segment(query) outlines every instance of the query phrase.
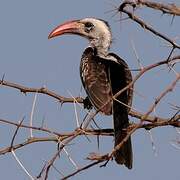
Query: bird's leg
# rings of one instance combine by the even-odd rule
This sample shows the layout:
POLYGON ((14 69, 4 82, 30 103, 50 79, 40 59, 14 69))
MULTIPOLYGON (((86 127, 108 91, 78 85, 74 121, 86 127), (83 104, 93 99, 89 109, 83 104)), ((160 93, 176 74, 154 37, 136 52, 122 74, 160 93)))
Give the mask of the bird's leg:
POLYGON ((86 109, 90 110, 94 107, 93 106, 88 97, 86 97, 83 101, 84 109, 86 109))

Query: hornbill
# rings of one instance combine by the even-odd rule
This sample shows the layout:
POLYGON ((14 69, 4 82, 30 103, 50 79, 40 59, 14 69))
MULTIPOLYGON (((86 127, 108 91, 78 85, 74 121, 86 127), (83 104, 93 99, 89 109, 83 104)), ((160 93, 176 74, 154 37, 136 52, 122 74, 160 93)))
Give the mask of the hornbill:
MULTIPOLYGON (((83 19, 70 21, 60 25, 57 27, 50 33, 48 38, 52 38, 60 35, 67 34, 75 34, 79 35, 88 39, 91 45, 85 49, 82 56, 80 64, 80 72, 81 80, 90 102, 94 107, 96 109, 106 115, 110 115, 113 114, 115 143, 115 146, 119 144, 123 140, 127 134, 127 128, 129 125, 128 113, 130 109, 132 103, 132 99, 133 93, 132 87, 128 89, 115 98, 113 96, 123 88, 127 86, 132 80, 132 76, 130 71, 126 62, 114 53, 109 53, 109 49, 112 41, 112 37, 110 28, 107 22, 103 20, 94 18, 85 18, 83 19)), ((118 164, 124 164, 127 168, 132 169, 132 158, 133 160, 131 140, 130 137, 121 147, 115 154, 115 159, 118 164)))

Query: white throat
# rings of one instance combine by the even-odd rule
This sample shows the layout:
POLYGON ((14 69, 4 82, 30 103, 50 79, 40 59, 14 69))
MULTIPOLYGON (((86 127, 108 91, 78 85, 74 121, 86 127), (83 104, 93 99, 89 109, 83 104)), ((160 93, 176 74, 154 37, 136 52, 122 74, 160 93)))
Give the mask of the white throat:
POLYGON ((111 43, 111 38, 110 34, 106 35, 104 33, 104 36, 97 37, 97 38, 90 41, 90 43, 92 47, 96 47, 97 51, 97 54, 100 56, 105 56, 103 57, 107 56, 111 43))

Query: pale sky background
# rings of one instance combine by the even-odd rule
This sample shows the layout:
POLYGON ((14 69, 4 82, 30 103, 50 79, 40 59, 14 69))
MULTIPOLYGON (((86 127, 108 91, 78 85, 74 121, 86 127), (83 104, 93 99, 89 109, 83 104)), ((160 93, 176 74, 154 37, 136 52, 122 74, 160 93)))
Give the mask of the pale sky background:
MULTIPOLYGON (((79 63, 83 51, 88 45, 87 41, 82 38, 75 36, 64 36, 51 40, 47 39, 48 35, 52 29, 64 21, 88 17, 97 17, 108 21, 111 26, 113 34, 113 42, 111 51, 117 54, 126 60, 131 69, 138 68, 137 60, 132 49, 132 41, 133 41, 142 64, 146 65, 154 63, 167 57, 170 51, 163 40, 156 37, 150 33, 144 30, 130 20, 119 23, 119 15, 113 16, 115 12, 109 13, 106 12, 114 9, 120 2, 116 0, 73 0, 52 0, 54 1, 36 0, 27 1, 21 0, 0 0, 0 78, 5 74, 5 80, 21 84, 30 87, 40 87, 45 86, 59 94, 65 96, 77 96, 81 94, 81 84, 79 74, 79 63)), ((139 180, 151 180, 155 179, 172 180, 180 180, 180 151, 172 146, 171 142, 176 139, 178 135, 175 128, 169 127, 152 129, 152 135, 155 143, 156 153, 154 152, 152 147, 149 133, 145 130, 138 130, 132 137, 134 158, 133 169, 129 170, 123 166, 119 166, 113 161, 108 163, 107 167, 103 168, 96 166, 81 173, 70 179, 76 180, 108 179, 139 180)), ((44 118, 46 127, 59 132, 69 132, 76 128, 76 124, 73 104, 64 104, 62 108, 58 102, 54 99, 45 95, 38 95, 34 118, 34 125, 40 126, 44 118)), ((133 107, 142 112, 146 112, 154 100, 165 87, 175 79, 175 73, 169 72, 165 65, 145 75, 142 79, 137 82, 135 89, 142 96, 136 95, 134 97, 133 107)), ((24 124, 29 122, 30 115, 34 94, 23 95, 17 90, 5 87, 0 87, 0 118, 17 122, 25 116, 24 124)), ((45 142, 27 146, 16 151, 17 155, 27 169, 34 177, 38 175, 45 162, 49 160, 56 151, 56 144, 45 142)), ((113 146, 113 138, 101 138, 100 149, 97 148, 96 138, 90 138, 92 142, 88 142, 85 137, 81 137, 72 142, 74 143, 66 148, 76 163, 81 166, 88 162, 85 158, 92 152, 106 153, 110 151, 113 146)), ((172 38, 180 37, 180 19, 176 16, 171 26, 171 21, 172 17, 167 15, 161 16, 161 12, 146 10, 138 10, 137 13, 151 24, 158 30, 172 38)), ((23 180, 29 178, 19 166, 11 154, 7 154, 0 156, 0 179, 12 179, 23 180)), ((173 113, 171 106, 167 103, 173 103, 179 106, 180 94, 179 84, 173 92, 157 107, 156 114, 163 117, 171 117, 173 113)), ((0 148, 10 145, 15 127, 0 124, 0 148)), ((64 154, 55 163, 56 168, 66 175, 75 169, 64 154)), ((99 115, 96 119, 101 128, 112 127, 112 122, 111 117, 106 117, 99 115)), ((28 130, 20 129, 15 143, 19 143, 28 138, 30 134, 28 130)), ((53 180, 61 177, 56 171, 52 169, 49 179, 53 180)), ((179 0, 170 1, 166 0, 162 0, 162 2, 172 2, 180 4, 179 0)), ((48 135, 34 132, 34 136, 46 136, 48 135)), ((78 108, 82 120, 83 109, 78 108)), ((180 67, 175 67, 176 71, 180 71, 180 67)), ((129 119, 133 122, 133 117, 129 119)))

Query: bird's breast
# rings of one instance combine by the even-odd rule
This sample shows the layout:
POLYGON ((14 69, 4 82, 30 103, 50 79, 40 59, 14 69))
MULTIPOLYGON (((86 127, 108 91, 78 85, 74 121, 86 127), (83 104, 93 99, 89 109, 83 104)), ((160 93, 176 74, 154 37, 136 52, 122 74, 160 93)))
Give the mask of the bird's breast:
POLYGON ((80 69, 82 83, 87 94, 91 102, 96 109, 107 115, 110 115, 112 112, 112 98, 111 87, 108 76, 107 70, 108 67, 100 61, 99 61, 97 56, 93 56, 93 54, 83 54, 83 56, 81 60, 80 69))

